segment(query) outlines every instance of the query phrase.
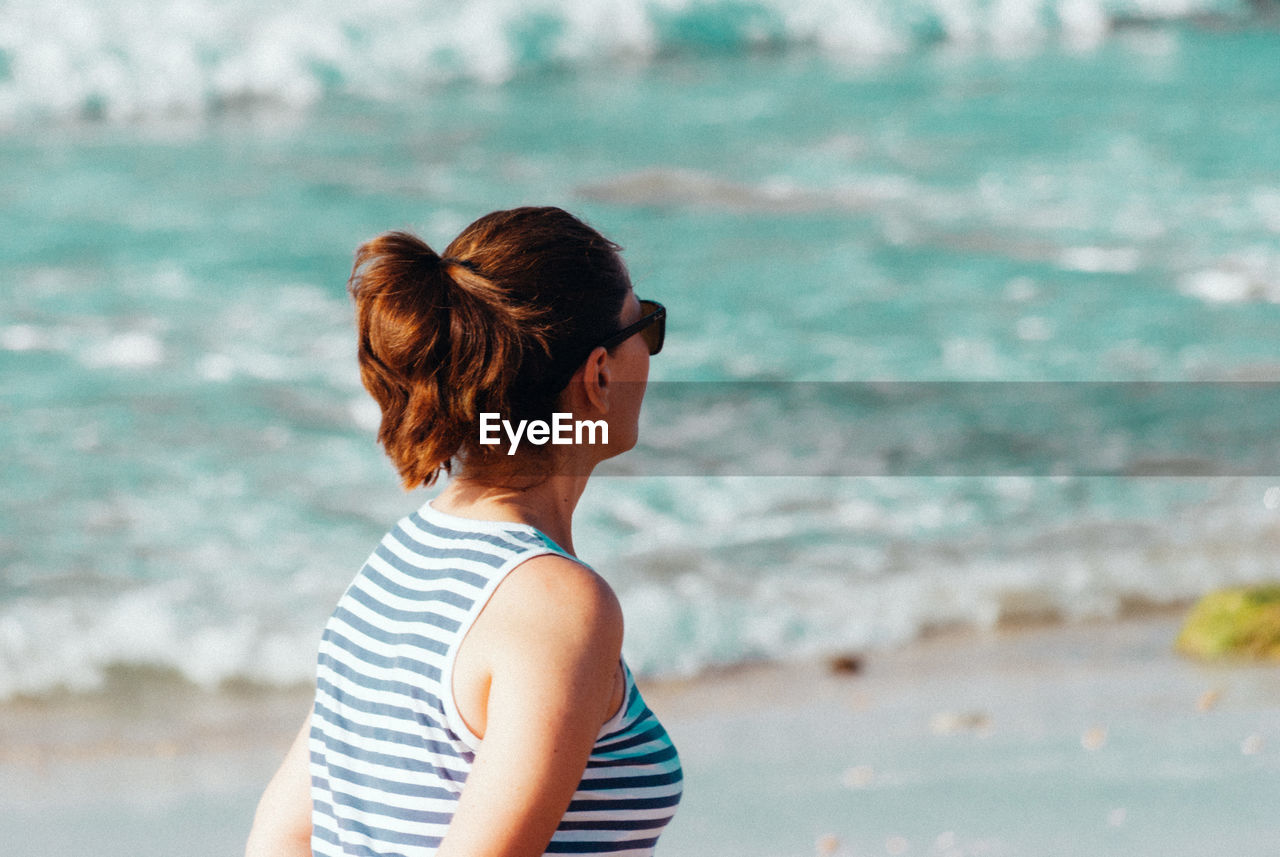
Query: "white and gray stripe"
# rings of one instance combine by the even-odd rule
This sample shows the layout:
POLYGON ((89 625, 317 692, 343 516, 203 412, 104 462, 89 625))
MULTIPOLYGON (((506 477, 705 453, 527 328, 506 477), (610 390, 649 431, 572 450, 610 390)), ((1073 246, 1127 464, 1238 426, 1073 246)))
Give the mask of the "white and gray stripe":
MULTIPOLYGON (((313 807, 313 853, 322 857, 430 857, 447 830, 478 744, 455 709, 449 687, 456 647, 496 587, 512 568, 537 555, 565 552, 532 527, 520 524, 466 520, 441 513, 426 504, 386 535, 344 594, 325 629, 318 658, 317 689, 310 736, 313 807)), ((648 857, 680 798, 682 777, 678 756, 665 730, 643 701, 624 662, 626 689, 622 707, 602 728, 576 793, 545 853, 621 857, 648 857)))

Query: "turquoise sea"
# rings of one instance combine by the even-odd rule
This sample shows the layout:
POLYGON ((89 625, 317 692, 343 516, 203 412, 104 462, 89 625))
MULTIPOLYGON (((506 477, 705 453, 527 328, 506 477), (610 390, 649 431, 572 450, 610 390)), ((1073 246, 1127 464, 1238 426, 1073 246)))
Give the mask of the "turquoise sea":
POLYGON ((1274 3, 1215 0, 648 0, 509 2, 118 2, 6 0, 0 21, 0 699, 92 690, 123 670, 196 683, 305 684, 321 626, 337 596, 385 528, 428 496, 405 494, 372 440, 378 416, 358 383, 346 282, 355 246, 386 228, 411 228, 440 246, 480 213, 521 204, 561 204, 624 245, 638 292, 669 306, 668 348, 653 362, 653 385, 716 391, 648 412, 631 474, 593 480, 579 513, 578 549, 617 586, 628 621, 627 657, 639 672, 662 677, 751 660, 895 646, 942 626, 988 627, 1013 618, 1107 618, 1144 605, 1179 603, 1216 586, 1280 577, 1280 466, 1245 454, 1233 426, 1277 424, 1274 391, 1207 409, 1219 430, 1188 434, 1178 419, 1150 427, 1145 410, 1113 410, 1099 440, 1114 468, 1017 469, 1002 456, 1036 441, 1013 433, 957 444, 954 395, 916 403, 897 439, 910 456, 955 467, 894 468, 902 450, 887 441, 838 451, 859 466, 806 469, 815 438, 842 444, 859 422, 838 406, 798 418, 767 395, 795 384, 1027 383, 1132 382, 1163 390, 1185 382, 1280 382, 1280 19, 1274 3), (1178 435, 1173 463, 1129 454, 1141 433, 1178 435), (716 397, 740 383, 757 392, 746 412, 716 397))

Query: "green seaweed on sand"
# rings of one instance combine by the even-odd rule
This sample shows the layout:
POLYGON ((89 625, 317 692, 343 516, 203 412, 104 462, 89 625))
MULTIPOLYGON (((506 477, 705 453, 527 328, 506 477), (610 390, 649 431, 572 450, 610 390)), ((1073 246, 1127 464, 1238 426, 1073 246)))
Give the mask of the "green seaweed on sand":
POLYGON ((1248 657, 1280 660, 1280 583, 1216 591, 1205 596, 1191 610, 1174 646, 1180 653, 1199 658, 1248 657))

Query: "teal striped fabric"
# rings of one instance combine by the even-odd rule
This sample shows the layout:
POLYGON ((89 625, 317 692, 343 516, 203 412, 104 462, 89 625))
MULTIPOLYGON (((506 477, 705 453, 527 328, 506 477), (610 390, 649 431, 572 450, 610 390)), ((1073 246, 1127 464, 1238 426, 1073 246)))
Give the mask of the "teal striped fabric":
MULTIPOLYGON (((310 734, 313 811, 313 854, 371 857, 427 857, 434 854, 448 827, 479 743, 456 710, 449 688, 456 647, 498 584, 513 568, 532 557, 552 553, 567 554, 532 526, 472 520, 447 515, 426 504, 384 537, 339 602, 325 630, 318 655, 317 689, 310 734)), ((625 696, 617 713, 602 726, 581 781, 546 853, 630 857, 652 856, 658 836, 672 816, 681 794, 682 774, 676 750, 663 727, 643 701, 624 662, 625 696)))

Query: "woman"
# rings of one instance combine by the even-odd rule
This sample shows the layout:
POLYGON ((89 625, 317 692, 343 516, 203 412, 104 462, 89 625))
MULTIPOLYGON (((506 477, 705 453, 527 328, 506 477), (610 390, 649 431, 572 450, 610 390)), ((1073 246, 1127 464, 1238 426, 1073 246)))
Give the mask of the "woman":
POLYGON ((489 214, 466 228, 441 257, 412 235, 388 232, 359 249, 350 287, 356 306, 362 381, 383 410, 379 438, 409 488, 432 484, 442 469, 451 475, 445 490, 387 534, 341 599, 321 639, 315 707, 259 804, 246 854, 401 855, 408 857, 534 857, 547 853, 650 855, 680 796, 681 772, 675 748, 639 695, 621 656, 622 615, 611 587, 575 556, 570 522, 593 466, 634 446, 650 356, 660 350, 666 325, 663 307, 636 299, 617 247, 581 221, 556 208, 522 208, 489 214), (557 411, 594 428, 577 443, 512 443, 506 428, 497 444, 481 443, 481 414, 499 415, 508 428, 553 421, 557 411))

